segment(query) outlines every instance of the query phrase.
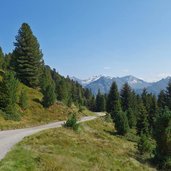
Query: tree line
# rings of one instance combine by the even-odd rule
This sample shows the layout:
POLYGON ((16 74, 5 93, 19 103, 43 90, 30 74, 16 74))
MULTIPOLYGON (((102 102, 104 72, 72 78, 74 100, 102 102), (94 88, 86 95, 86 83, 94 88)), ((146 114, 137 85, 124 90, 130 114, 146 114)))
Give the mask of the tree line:
POLYGON ((110 114, 113 121, 118 134, 125 136, 132 130, 136 130, 136 133, 139 138, 137 146, 139 151, 141 155, 149 158, 160 168, 168 170, 171 169, 171 81, 168 85, 166 89, 161 91, 158 97, 150 93, 149 94, 145 88, 141 95, 136 94, 127 83, 124 84, 120 92, 119 91, 116 83, 114 82, 111 87, 110 91, 108 95, 104 95, 98 92, 96 99, 96 111, 106 111, 110 114))
POLYGON ((28 96, 26 90, 19 90, 20 88, 19 84, 22 83, 27 86, 42 92, 43 96, 41 104, 46 108, 47 108, 54 104, 58 100, 69 106, 73 104, 77 106, 85 106, 89 108, 89 109, 93 109, 92 102, 95 98, 92 94, 90 90, 84 88, 79 84, 75 82, 68 77, 66 78, 62 76, 55 70, 44 64, 43 55, 38 41, 36 37, 33 33, 30 27, 27 23, 23 23, 20 28, 16 37, 14 45, 14 50, 10 53, 4 55, 2 48, 0 48, 0 79, 1 77, 0 86, 0 109, 6 119, 20 119, 19 109, 18 111, 19 106, 23 110, 28 107, 28 96))

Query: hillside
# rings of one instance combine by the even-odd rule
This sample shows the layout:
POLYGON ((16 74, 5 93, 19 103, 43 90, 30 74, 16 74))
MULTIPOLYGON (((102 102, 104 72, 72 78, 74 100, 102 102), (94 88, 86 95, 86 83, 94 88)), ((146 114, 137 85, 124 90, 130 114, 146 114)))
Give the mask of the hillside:
POLYGON ((35 171, 58 171, 56 170, 65 171, 83 171, 81 170, 88 171, 109 171, 107 170, 116 171, 130 171, 134 170, 143 171, 149 171, 156 170, 141 162, 137 160, 138 157, 135 143, 129 141, 124 138, 114 135, 113 124, 110 122, 105 121, 105 119, 98 119, 96 120, 82 123, 81 128, 79 132, 75 132, 69 129, 64 128, 60 128, 44 131, 33 136, 25 138, 22 142, 15 146, 11 152, 9 152, 5 159, 0 162, 0 171, 24 171, 28 170, 35 171))
POLYGON ((21 120, 19 121, 5 120, 1 113, 0 114, 0 130, 8 129, 21 128, 25 127, 29 127, 42 124, 51 122, 55 121, 66 120, 71 113, 78 113, 79 118, 80 117, 86 115, 91 115, 92 113, 84 108, 82 109, 85 109, 80 112, 78 112, 79 109, 73 105, 73 106, 69 108, 64 104, 61 102, 56 102, 55 104, 48 108, 44 108, 41 103, 42 97, 43 97, 42 93, 38 90, 30 88, 20 83, 19 87, 19 91, 22 91, 20 90, 25 89, 27 91, 28 95, 28 109, 24 110, 21 110, 18 105, 18 107, 20 111, 21 116, 21 120))

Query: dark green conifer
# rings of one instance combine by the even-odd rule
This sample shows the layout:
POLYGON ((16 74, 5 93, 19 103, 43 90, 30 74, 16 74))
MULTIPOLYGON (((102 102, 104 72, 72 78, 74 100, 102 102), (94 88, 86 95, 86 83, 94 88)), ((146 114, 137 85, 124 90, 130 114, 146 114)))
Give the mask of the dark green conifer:
POLYGON ((14 43, 15 47, 14 53, 16 66, 15 65, 15 70, 20 81, 29 86, 34 88, 38 86, 39 86, 39 78, 41 70, 42 60, 42 56, 43 56, 38 42, 36 37, 34 36, 32 31, 30 27, 27 23, 23 23, 21 27, 18 32, 18 34, 16 37, 16 42, 14 43))
POLYGON ((166 99, 166 94, 164 90, 161 90, 159 94, 157 103, 158 103, 159 108, 165 109, 163 108, 165 108, 167 104, 166 99))
POLYGON ((43 106, 47 108, 54 104, 56 100, 55 89, 55 88, 54 84, 49 84, 45 89, 45 91, 43 93, 44 97, 43 95, 43 101, 42 99, 43 106))
POLYGON ((114 113, 121 110, 120 99, 118 89, 116 82, 113 82, 112 87, 111 85, 110 91, 108 95, 107 101, 107 105, 106 108, 108 113, 114 113))
POLYGON ((3 67, 4 60, 4 56, 1 46, 0 49, 0 69, 4 68, 3 67))
POLYGON ((130 108, 126 111, 126 115, 128 119, 129 127, 132 128, 136 126, 137 120, 136 116, 135 111, 134 112, 132 108, 130 108))
POLYGON ((171 169, 171 111, 167 110, 169 109, 164 109, 157 119, 156 123, 155 124, 155 137, 157 145, 156 151, 156 155, 155 158, 158 165, 164 169, 169 170, 171 169))
POLYGON ((125 113, 126 112, 119 111, 118 112, 114 114, 115 119, 114 117, 115 127, 116 129, 118 134, 122 135, 126 135, 124 134, 128 133, 129 129, 129 126, 127 117, 125 113))
POLYGON ((96 111, 99 112, 105 111, 105 99, 104 95, 100 93, 100 90, 98 90, 98 93, 96 97, 96 111))
POLYGON ((129 83, 125 83, 123 86, 122 90, 121 91, 121 100, 122 110, 125 111, 132 107, 132 100, 133 96, 132 98, 132 92, 131 87, 127 84, 129 83))
POLYGON ((137 121, 136 127, 138 136, 139 135, 143 134, 148 135, 149 133, 149 128, 148 130, 149 126, 147 116, 147 112, 142 102, 139 104, 138 112, 137 121))
POLYGON ((2 82, 0 82, 0 109, 6 113, 5 118, 8 119, 17 120, 19 119, 19 115, 18 115, 16 107, 17 101, 17 90, 19 82, 18 81, 14 76, 14 74, 10 72, 5 72, 2 82))

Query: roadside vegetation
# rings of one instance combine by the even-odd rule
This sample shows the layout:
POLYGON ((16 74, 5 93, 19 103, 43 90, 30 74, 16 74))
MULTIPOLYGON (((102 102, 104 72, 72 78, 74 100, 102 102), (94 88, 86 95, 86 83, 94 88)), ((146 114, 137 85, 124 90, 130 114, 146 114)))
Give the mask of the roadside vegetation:
POLYGON ((67 129, 64 127, 61 128, 48 130, 26 138, 21 142, 15 146, 11 152, 0 162, 0 171, 29 171, 27 170, 36 171, 69 171, 67 170, 74 171, 110 171, 130 171, 134 170, 143 171, 151 171, 156 170, 145 163, 141 163, 141 159, 140 161, 136 143, 129 141, 125 138, 117 135, 113 127, 113 123, 108 120, 104 117, 95 120, 82 123, 80 127, 81 131, 77 132, 72 129, 67 129))

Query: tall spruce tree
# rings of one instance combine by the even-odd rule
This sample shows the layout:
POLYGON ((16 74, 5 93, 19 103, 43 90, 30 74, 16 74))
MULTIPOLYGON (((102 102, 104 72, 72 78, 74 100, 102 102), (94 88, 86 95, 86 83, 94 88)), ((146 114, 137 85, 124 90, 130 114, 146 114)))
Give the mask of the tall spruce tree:
POLYGON ((14 53, 14 57, 16 65, 15 70, 20 81, 29 86, 34 88, 38 86, 39 86, 39 78, 41 70, 40 70, 42 63, 42 56, 43 56, 37 39, 33 34, 33 33, 30 27, 27 23, 23 23, 21 27, 18 32, 18 34, 16 37, 16 42, 14 43, 15 47, 14 53))
POLYGON ((110 91, 108 95, 106 109, 108 113, 115 114, 113 113, 117 112, 121 110, 120 98, 117 85, 116 82, 113 82, 112 87, 111 85, 110 91))
POLYGON ((105 111, 105 99, 104 95, 100 93, 100 90, 98 90, 98 93, 96 97, 96 111, 99 112, 105 111))
POLYGON ((166 105, 171 111, 171 82, 170 80, 166 89, 166 105))
POLYGON ((158 106, 158 107, 164 109, 165 108, 167 104, 166 99, 166 94, 164 90, 161 90, 158 96, 158 102, 157 100, 158 106))
POLYGON ((149 128, 148 130, 149 126, 147 116, 147 112, 145 107, 143 103, 141 102, 139 105, 138 109, 137 124, 136 123, 137 134, 139 135, 143 134, 148 136, 149 134, 149 128))
POLYGON ((132 108, 132 100, 133 96, 132 98, 132 92, 131 87, 127 84, 129 83, 125 83, 123 86, 122 90, 121 91, 121 100, 122 110, 125 111, 126 111, 130 108, 132 108))
POLYGON ((156 157, 155 155, 156 163, 161 167, 164 169, 169 170, 171 170, 171 111, 167 110, 169 109, 164 109, 157 119, 155 126, 155 137, 157 145, 156 150, 156 157))

